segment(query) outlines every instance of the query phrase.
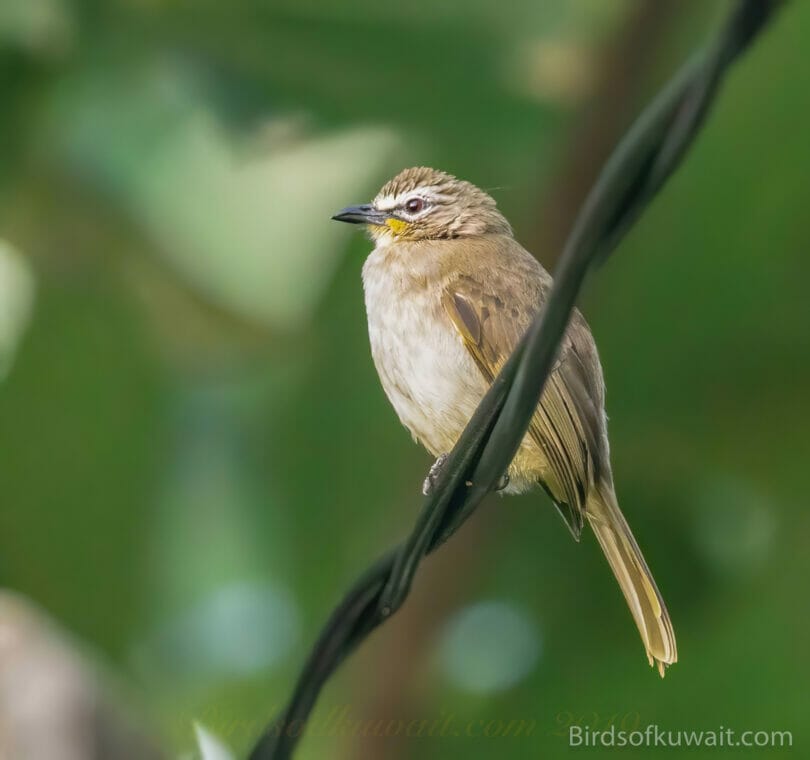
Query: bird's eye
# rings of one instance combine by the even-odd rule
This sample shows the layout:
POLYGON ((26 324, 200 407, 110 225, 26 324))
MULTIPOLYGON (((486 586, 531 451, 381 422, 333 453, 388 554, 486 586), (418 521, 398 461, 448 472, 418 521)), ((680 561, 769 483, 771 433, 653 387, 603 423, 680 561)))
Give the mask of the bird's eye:
POLYGON ((405 205, 405 209, 410 213, 414 214, 419 212, 423 209, 425 204, 423 199, 418 197, 413 197, 406 201, 405 205))

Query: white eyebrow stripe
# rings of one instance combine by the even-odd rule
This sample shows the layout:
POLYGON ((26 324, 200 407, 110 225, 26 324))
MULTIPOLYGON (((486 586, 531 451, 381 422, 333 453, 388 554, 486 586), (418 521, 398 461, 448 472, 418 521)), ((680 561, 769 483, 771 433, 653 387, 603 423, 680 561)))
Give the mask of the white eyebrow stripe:
POLYGON ((429 201, 434 202, 439 202, 451 200, 451 196, 444 195, 436 192, 435 187, 422 187, 401 193, 395 196, 387 195, 377 199, 374 204, 377 209, 381 211, 389 211, 399 207, 409 198, 415 196, 424 198, 429 201))

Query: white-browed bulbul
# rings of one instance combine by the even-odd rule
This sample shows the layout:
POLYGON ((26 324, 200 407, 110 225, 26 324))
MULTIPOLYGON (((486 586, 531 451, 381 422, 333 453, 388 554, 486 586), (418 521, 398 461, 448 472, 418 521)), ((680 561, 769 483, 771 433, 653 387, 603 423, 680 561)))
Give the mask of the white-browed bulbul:
MULTIPOLYGON (((403 425, 437 458, 450 451, 491 383, 548 296, 552 283, 550 275, 514 238, 510 225, 489 195, 472 184, 426 166, 404 170, 385 185, 372 203, 346 208, 332 218, 366 226, 376 246, 362 269, 372 355, 383 386, 403 425)), ((531 424, 504 480, 503 492, 519 494, 540 485, 548 492, 575 538, 579 539, 585 519, 590 524, 620 586, 641 635, 651 665, 656 663, 661 674, 678 656, 671 619, 648 567, 616 500, 610 464, 602 370, 591 331, 579 311, 575 310, 531 424)))

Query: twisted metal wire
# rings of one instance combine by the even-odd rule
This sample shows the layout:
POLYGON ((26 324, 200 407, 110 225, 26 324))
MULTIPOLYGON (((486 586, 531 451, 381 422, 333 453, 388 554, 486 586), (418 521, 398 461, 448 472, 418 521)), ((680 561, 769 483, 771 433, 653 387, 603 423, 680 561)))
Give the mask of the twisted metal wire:
POLYGON ((678 166, 702 126, 728 68, 761 32, 783 0, 737 0, 725 23, 707 46, 693 56, 637 119, 608 160, 579 213, 559 261, 550 296, 479 405, 446 462, 422 508, 413 531, 404 543, 388 551, 360 576, 331 615, 311 651, 286 709, 264 730, 248 760, 285 760, 291 757, 323 685, 347 656, 404 602, 421 559, 448 539, 470 516, 506 470, 522 440, 551 369, 577 297, 588 271, 609 255, 678 166))

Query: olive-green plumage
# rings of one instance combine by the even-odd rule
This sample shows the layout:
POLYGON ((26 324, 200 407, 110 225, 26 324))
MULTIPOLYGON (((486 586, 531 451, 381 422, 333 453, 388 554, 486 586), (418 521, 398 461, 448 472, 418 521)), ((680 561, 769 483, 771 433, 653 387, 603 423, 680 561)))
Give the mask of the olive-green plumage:
MULTIPOLYGON (((549 294, 551 278, 538 262, 513 239, 511 227, 489 195, 473 185, 431 168, 406 169, 385 185, 371 204, 347 208, 334 217, 339 220, 366 224, 376 246, 364 265, 363 276, 372 354, 384 389, 404 426, 436 457, 451 450, 480 400, 549 294)), ((505 492, 519 493, 540 486, 548 492, 577 540, 586 520, 592 527, 621 588, 643 640, 651 664, 657 663, 660 673, 678 657, 670 616, 637 544, 617 504, 610 465, 602 371, 592 335, 582 315, 575 310, 530 427, 509 468, 505 492)))

